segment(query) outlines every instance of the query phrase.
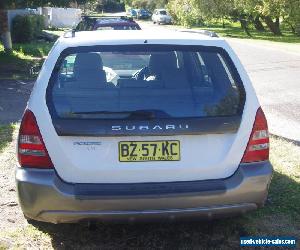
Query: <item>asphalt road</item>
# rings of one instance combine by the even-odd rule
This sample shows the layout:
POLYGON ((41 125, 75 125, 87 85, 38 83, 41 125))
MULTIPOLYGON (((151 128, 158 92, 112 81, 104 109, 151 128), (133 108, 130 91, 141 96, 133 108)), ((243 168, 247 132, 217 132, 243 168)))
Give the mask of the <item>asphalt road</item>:
MULTIPOLYGON (((252 81, 258 95, 258 97, 267 117, 269 125, 269 129, 271 133, 280 136, 293 140, 300 144, 300 44, 287 44, 272 42, 243 39, 235 39, 231 38, 226 40, 232 47, 244 65, 252 81)), ((172 26, 153 25, 151 22, 140 22, 142 29, 147 29, 153 32, 162 29, 172 28, 172 26)))
POLYGON ((227 40, 235 51, 244 65, 252 81, 268 120, 271 133, 285 137, 296 141, 300 144, 300 52, 290 51, 283 47, 279 47, 272 43, 262 43, 252 42, 234 39, 227 40))
POLYGON ((21 118, 25 108, 33 86, 35 82, 31 81, 9 80, 0 80, 0 124, 6 124, 19 122, 21 118))

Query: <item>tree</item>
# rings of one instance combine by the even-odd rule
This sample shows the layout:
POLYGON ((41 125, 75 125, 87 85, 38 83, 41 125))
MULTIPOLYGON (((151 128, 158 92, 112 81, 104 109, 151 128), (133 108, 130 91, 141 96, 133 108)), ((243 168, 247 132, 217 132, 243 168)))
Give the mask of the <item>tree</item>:
MULTIPOLYGON (((24 8, 32 8, 44 6, 65 7, 69 6, 71 2, 70 0, 0 0, 0 35, 2 36, 2 40, 4 45, 5 51, 10 51, 12 48, 10 31, 8 30, 7 9, 24 8)), ((75 1, 79 4, 83 4, 94 2, 98 0, 77 0, 75 1)))
POLYGON ((12 1, 8 0, 7 1, 3 0, 0 0, 0 33, 4 47, 4 48, 6 52, 10 52, 12 49, 11 35, 8 28, 8 23, 6 7, 7 9, 12 3, 12 1))
POLYGON ((298 33, 300 36, 300 0, 219 0, 170 0, 168 4, 168 8, 174 19, 176 21, 181 24, 188 26, 197 24, 204 20, 209 21, 212 19, 219 19, 223 20, 223 28, 224 26, 224 19, 229 18, 236 21, 239 21, 243 30, 250 36, 249 28, 249 24, 253 24, 258 31, 265 31, 263 21, 271 32, 276 35, 282 35, 280 28, 281 21, 283 20, 290 26, 292 31, 298 33))
POLYGON ((285 3, 284 10, 283 19, 290 27, 293 33, 295 33, 300 36, 300 1, 298 0, 286 0, 285 3))
POLYGON ((227 0, 229 1, 221 0, 184 0, 186 1, 178 0, 169 1, 168 6, 169 12, 174 16, 176 21, 185 25, 186 26, 203 23, 204 20, 209 21, 214 18, 224 20, 232 11, 233 0, 227 0))
POLYGON ((232 11, 232 7, 234 2, 233 0, 223 1, 225 0, 214 0, 213 3, 214 3, 213 14, 216 18, 220 18, 222 20, 222 24, 223 28, 225 28, 225 24, 224 19, 225 19, 229 16, 231 11, 232 11))
POLYGON ((262 18, 267 25, 271 32, 276 35, 282 35, 280 28, 280 17, 282 17, 284 12, 284 8, 285 2, 287 0, 263 0, 263 1, 259 3, 256 7, 261 14, 262 18))
POLYGON ((127 7, 140 8, 146 9, 153 10, 156 8, 163 8, 167 5, 168 1, 169 0, 124 0, 124 3, 127 7))

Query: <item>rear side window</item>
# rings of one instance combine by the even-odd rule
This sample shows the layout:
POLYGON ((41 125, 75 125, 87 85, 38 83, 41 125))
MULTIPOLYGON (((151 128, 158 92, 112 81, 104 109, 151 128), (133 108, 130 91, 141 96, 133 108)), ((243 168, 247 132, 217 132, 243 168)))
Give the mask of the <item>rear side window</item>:
POLYGON ((78 23, 78 25, 76 27, 76 31, 89 31, 93 30, 94 22, 93 20, 87 19, 88 20, 84 20, 78 23))
POLYGON ((232 62, 227 54, 221 49, 196 46, 118 46, 73 48, 64 52, 58 61, 51 78, 47 93, 48 97, 47 101, 51 112, 56 118, 69 119, 150 119, 208 117, 231 116, 241 115, 244 103, 244 97, 241 81, 232 62))
POLYGON ((167 12, 165 11, 159 11, 159 14, 162 15, 167 15, 167 12))

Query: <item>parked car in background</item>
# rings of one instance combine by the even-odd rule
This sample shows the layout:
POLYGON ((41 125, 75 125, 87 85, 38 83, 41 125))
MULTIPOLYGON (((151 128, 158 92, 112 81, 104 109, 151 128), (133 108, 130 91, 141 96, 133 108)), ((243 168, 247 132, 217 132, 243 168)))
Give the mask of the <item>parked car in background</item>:
POLYGON ((76 26, 75 31, 82 31, 103 30, 138 30, 142 29, 140 27, 132 18, 123 16, 118 17, 114 16, 109 17, 109 16, 98 17, 96 16, 84 16, 83 18, 82 16, 82 21, 76 26))
POLYGON ((153 14, 149 11, 145 9, 139 9, 137 12, 137 19, 147 19, 151 17, 152 15, 153 14))
POLYGON ((126 13, 129 17, 136 18, 137 18, 137 10, 135 9, 129 9, 126 13))
POLYGON ((172 18, 168 13, 166 9, 157 9, 153 12, 152 19, 153 23, 156 24, 154 23, 161 24, 171 24, 172 22, 172 18))
POLYGON ((18 165, 15 178, 20 205, 26 218, 53 223, 74 222, 85 220, 109 220, 124 221, 199 218, 208 219, 240 214, 262 207, 266 200, 272 175, 272 167, 269 161, 269 137, 267 123, 251 82, 238 58, 224 39, 195 33, 163 30, 155 32, 143 31, 125 31, 79 32, 69 37, 60 37, 48 56, 36 82, 21 122, 18 140, 18 165))

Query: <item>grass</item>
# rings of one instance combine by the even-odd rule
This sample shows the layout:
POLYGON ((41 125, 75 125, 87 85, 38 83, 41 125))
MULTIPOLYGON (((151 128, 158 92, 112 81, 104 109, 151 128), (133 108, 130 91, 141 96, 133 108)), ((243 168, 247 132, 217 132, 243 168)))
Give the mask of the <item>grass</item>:
POLYGON ((0 44, 0 78, 16 78, 23 77, 28 78, 29 70, 31 66, 32 66, 34 62, 34 58, 32 56, 24 54, 24 52, 20 50, 15 50, 15 48, 12 52, 8 53, 4 52, 4 48, 2 44, 0 44))
POLYGON ((271 140, 271 149, 270 160, 274 168, 274 173, 270 188, 269 196, 267 205, 263 208, 248 216, 249 222, 247 227, 250 232, 257 235, 267 234, 268 235, 281 235, 294 236, 300 239, 300 159, 300 147, 283 139, 273 137, 271 140))
MULTIPOLYGON (((285 25, 282 25, 281 29, 282 33, 282 36, 276 36, 272 33, 266 29, 266 31, 262 32, 260 32, 256 30, 250 24, 250 28, 249 30, 252 36, 250 37, 242 30, 239 23, 235 22, 236 23, 230 22, 226 22, 225 27, 226 28, 223 28, 221 23, 215 22, 213 23, 208 24, 205 26, 199 28, 201 28, 213 31, 224 37, 231 37, 243 39, 247 39, 264 40, 276 42, 293 43, 300 43, 300 36, 298 36, 294 34, 290 31, 288 29, 285 25)), ((196 29, 200 27, 192 27, 196 29)))
POLYGON ((50 28, 46 30, 43 31, 49 34, 51 34, 58 38, 59 37, 65 33, 66 32, 72 30, 69 28, 50 28))
POLYGON ((13 137, 13 133, 16 127, 16 125, 14 124, 10 124, 8 125, 0 125, 0 154, 8 145, 8 144, 12 142, 13 137))
MULTIPOLYGON (((283 139, 271 137, 271 150, 270 159, 275 170, 272 182, 270 187, 269 198, 266 206, 254 212, 240 217, 210 221, 178 223, 176 224, 126 224, 122 225, 108 224, 97 224, 97 227, 89 230, 85 224, 68 224, 54 225, 39 222, 12 230, 8 228, 0 233, 0 245, 18 248, 72 248, 76 249, 85 248, 120 249, 128 248, 139 249, 228 249, 240 249, 239 244, 239 238, 242 236, 294 236, 300 240, 300 147, 283 139)), ((8 138, 6 143, 12 140, 8 138)))
POLYGON ((6 53, 2 44, 0 44, 0 78, 11 79, 11 78, 16 79, 20 78, 23 79, 31 78, 30 73, 30 68, 36 66, 41 65, 43 61, 43 57, 47 56, 54 43, 40 42, 36 42, 21 44, 13 44, 13 51, 9 53, 6 53))
POLYGON ((19 43, 14 44, 14 50, 20 52, 21 52, 28 56, 33 57, 43 57, 47 56, 52 47, 54 43, 46 42, 32 42, 34 43, 18 44, 19 43))

